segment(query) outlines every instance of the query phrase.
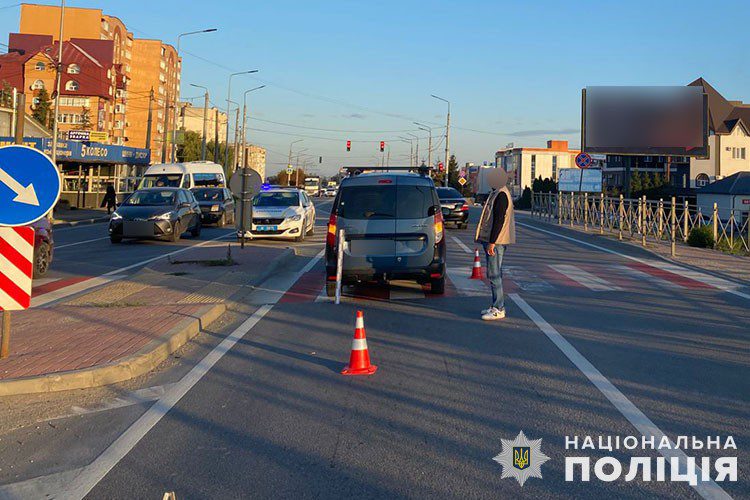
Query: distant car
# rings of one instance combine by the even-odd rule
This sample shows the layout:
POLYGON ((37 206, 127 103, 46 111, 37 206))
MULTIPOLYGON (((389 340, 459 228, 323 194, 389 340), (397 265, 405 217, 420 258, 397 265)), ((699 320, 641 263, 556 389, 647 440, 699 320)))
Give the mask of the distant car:
POLYGON ((54 244, 52 226, 48 217, 43 217, 28 226, 33 228, 35 233, 34 250, 33 275, 35 278, 44 276, 48 271, 52 261, 54 244))
POLYGON ((146 239, 160 239, 174 242, 178 241, 184 232, 189 231, 194 238, 200 236, 202 226, 201 219, 201 210, 193 194, 187 189, 157 187, 137 190, 124 201, 112 215, 109 226, 110 239, 112 243, 120 243, 123 238, 146 239))
POLYGON ((226 188, 212 187, 214 188, 194 188, 191 190, 199 205, 201 210, 201 220, 203 224, 209 224, 216 223, 218 227, 223 227, 227 224, 233 224, 235 219, 235 205, 233 197, 230 191, 226 188))
POLYGON ((454 223, 457 228, 464 229, 468 226, 469 208, 467 200, 455 189, 451 187, 437 187, 436 190, 441 203, 443 217, 446 223, 454 223))
POLYGON ((344 284, 397 279, 407 279, 430 285, 431 294, 444 294, 446 273, 446 247, 440 203, 432 179, 424 174, 380 172, 362 174, 342 180, 331 211, 326 242, 326 294, 331 297, 335 293, 337 264, 337 248, 343 243, 339 241, 339 231, 344 229, 345 239, 342 279, 344 284))
POLYGON ((327 187, 324 192, 324 196, 327 197, 335 197, 338 191, 336 187, 327 187))
MULTIPOLYGON (((304 240, 305 236, 314 234, 316 213, 315 208, 307 193, 302 190, 294 188, 276 188, 261 191, 253 199, 253 218, 250 230, 245 231, 245 238, 270 238, 304 240)), ((243 236, 238 230, 238 237, 243 236)))

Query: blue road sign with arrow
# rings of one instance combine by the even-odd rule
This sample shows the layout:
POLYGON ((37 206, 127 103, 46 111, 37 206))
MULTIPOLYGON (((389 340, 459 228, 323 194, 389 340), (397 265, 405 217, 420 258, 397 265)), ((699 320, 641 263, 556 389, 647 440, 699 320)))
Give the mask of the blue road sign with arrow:
POLYGON ((26 225, 39 219, 52 209, 59 197, 61 188, 61 182, 58 170, 50 158, 38 150, 22 145, 13 145, 0 148, 0 226, 15 226, 26 225))

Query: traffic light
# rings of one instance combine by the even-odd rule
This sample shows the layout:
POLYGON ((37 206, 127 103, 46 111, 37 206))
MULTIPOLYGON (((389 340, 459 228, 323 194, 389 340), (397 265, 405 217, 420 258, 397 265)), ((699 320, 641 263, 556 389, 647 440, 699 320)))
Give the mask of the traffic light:
POLYGON ((384 152, 385 145, 385 141, 380 141, 380 152, 384 152))
POLYGON ((349 152, 351 151, 351 140, 347 140, 346 143, 346 151, 349 152))
POLYGON ((443 162, 439 162, 438 166, 438 170, 441 172, 444 171, 444 164, 443 162))

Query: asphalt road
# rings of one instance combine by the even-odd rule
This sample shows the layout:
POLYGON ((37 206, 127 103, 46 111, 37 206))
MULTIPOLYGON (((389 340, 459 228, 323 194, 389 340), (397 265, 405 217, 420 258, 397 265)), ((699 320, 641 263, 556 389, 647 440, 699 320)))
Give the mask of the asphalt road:
MULTIPOLYGON (((738 450, 685 450, 689 456, 738 456, 740 481, 718 483, 731 497, 747 497, 750 489, 746 472, 750 431, 748 364, 748 290, 737 284, 731 293, 687 276, 663 272, 651 254, 633 247, 543 224, 519 215, 518 244, 510 248, 506 260, 507 320, 485 323, 477 316, 489 299, 466 291, 460 280, 441 298, 393 288, 363 297, 354 289, 340 306, 316 298, 322 283, 321 263, 314 259, 323 243, 306 243, 305 258, 258 289, 255 313, 153 405, 130 408, 114 427, 103 413, 84 416, 70 429, 82 439, 98 439, 97 454, 57 464, 57 475, 37 480, 49 491, 93 498, 154 498, 173 490, 179 498, 302 498, 390 497, 503 498, 706 497, 712 485, 623 479, 632 456, 659 457, 657 450, 565 450, 565 436, 640 436, 663 432, 674 441, 677 436, 733 436, 738 450), (493 460, 506 440, 520 433, 542 441, 541 449, 551 459, 542 466, 543 479, 530 478, 522 488, 493 460), (590 456, 593 460, 610 455, 623 461, 623 477, 613 482, 564 481, 565 457, 590 456), (348 360, 355 310, 363 310, 371 358, 380 368, 372 378, 343 377, 338 373, 348 360)), ((457 273, 469 273, 472 257, 471 231, 448 230, 449 265, 457 273)))

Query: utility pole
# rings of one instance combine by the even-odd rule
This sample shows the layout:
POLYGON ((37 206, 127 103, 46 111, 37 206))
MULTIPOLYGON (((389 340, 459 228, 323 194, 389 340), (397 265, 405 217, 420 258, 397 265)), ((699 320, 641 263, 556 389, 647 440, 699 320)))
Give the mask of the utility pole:
POLYGON ((448 186, 449 169, 450 153, 450 109, 451 105, 448 100, 433 94, 431 97, 445 102, 448 106, 446 122, 445 143, 445 173, 443 181, 443 186, 448 186))
POLYGON ((215 110, 215 114, 214 147, 214 152, 213 157, 214 163, 218 163, 220 158, 219 143, 219 135, 220 119, 220 115, 218 107, 215 110))
POLYGON ((243 110, 242 133, 242 164, 243 170, 246 166, 246 147, 247 127, 246 129, 247 121, 247 96, 250 92, 261 89, 265 87, 265 84, 257 87, 245 91, 243 97, 243 110))
POLYGON ((14 140, 15 144, 23 144, 24 135, 25 117, 25 93, 18 93, 16 101, 15 123, 14 130, 14 140))
POLYGON ((53 132, 51 158, 56 168, 57 166, 58 125, 61 79, 62 69, 64 26, 65 4, 65 0, 61 0, 59 31, 59 44, 58 57, 56 63, 55 100, 55 107, 53 115, 53 132))
POLYGON ((207 148, 207 131, 208 117, 209 97, 209 93, 207 89, 204 95, 203 125, 202 140, 201 160, 204 161, 206 160, 207 148))
POLYGON ((167 92, 164 101, 164 127, 162 135, 162 150, 161 159, 162 163, 168 163, 167 154, 167 145, 169 133, 168 134, 169 120, 169 101, 170 99, 169 92, 167 92))
POLYGON ((432 167, 431 155, 432 149, 432 128, 426 125, 416 122, 412 122, 417 125, 420 130, 428 131, 429 135, 428 144, 428 168, 432 167))
POLYGON ((233 162, 233 171, 236 170, 239 160, 238 154, 239 144, 239 134, 238 136, 239 128, 239 120, 240 110, 238 104, 235 114, 235 127, 234 138, 233 151, 234 155, 233 162))
MULTIPOLYGON (((229 75, 228 83, 227 100, 226 98, 227 106, 227 123, 229 119, 231 96, 231 83, 234 76, 245 74, 255 73, 259 70, 251 70, 247 71, 236 72, 229 75)), ((229 129, 227 124, 227 129, 225 137, 226 147, 224 161, 225 171, 229 172, 228 171, 229 166, 228 153, 229 129)))
MULTIPOLYGON (((288 159, 288 167, 292 167, 292 148, 295 143, 301 142, 305 139, 299 139, 301 140, 297 140, 290 143, 288 159)), ((287 186, 290 186, 291 175, 287 172, 287 186)))
POLYGON ((148 113, 147 128, 146 133, 145 148, 150 149, 151 145, 152 127, 153 115, 152 104, 154 100, 154 91, 152 86, 149 95, 148 113))

